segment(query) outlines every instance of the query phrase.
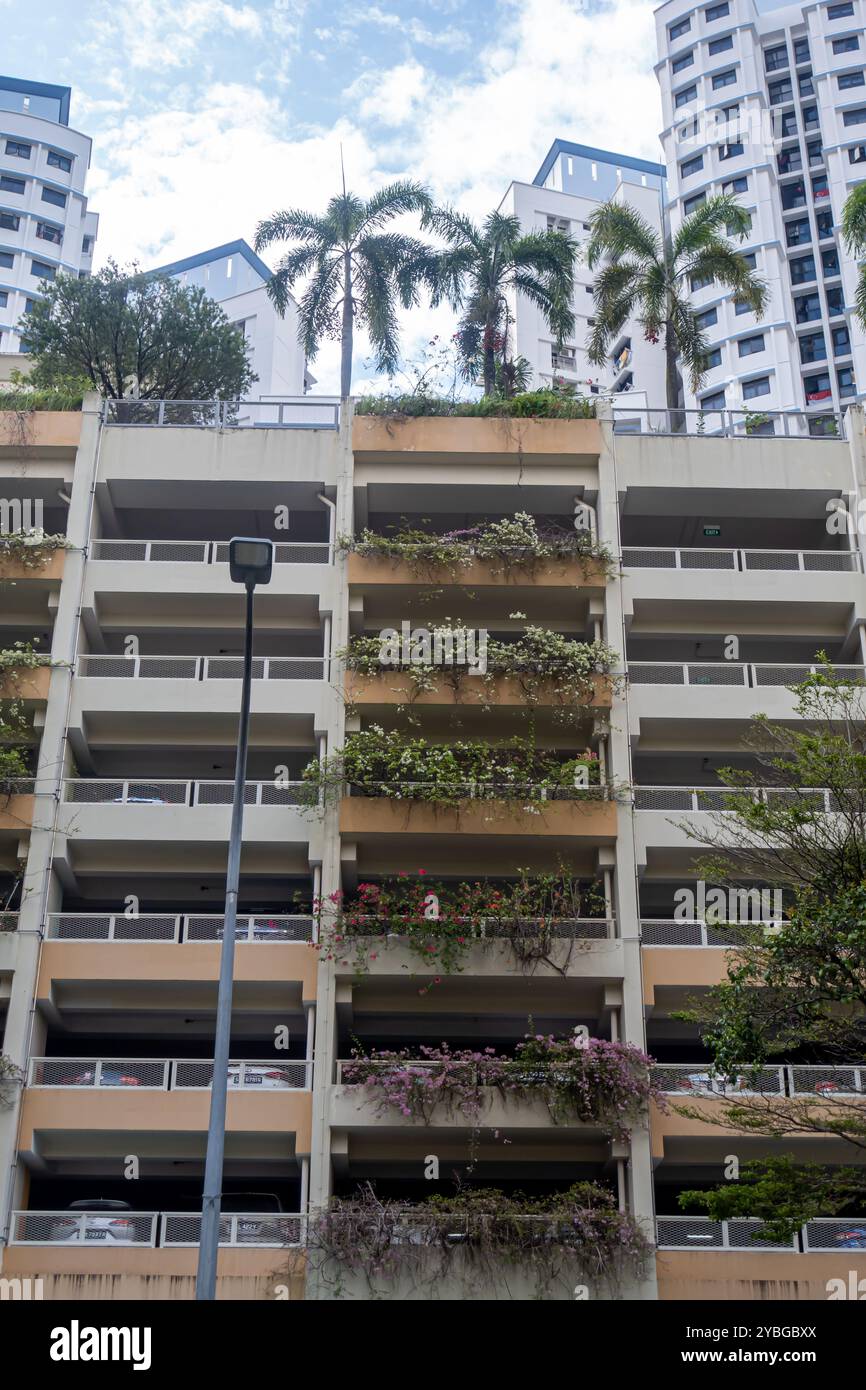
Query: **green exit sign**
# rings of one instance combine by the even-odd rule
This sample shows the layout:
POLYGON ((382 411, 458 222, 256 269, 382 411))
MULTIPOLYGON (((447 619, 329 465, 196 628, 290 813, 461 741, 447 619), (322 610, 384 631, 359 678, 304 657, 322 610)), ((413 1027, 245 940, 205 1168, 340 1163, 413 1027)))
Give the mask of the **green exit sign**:
POLYGON ((705 537, 719 537, 721 534, 721 527, 716 525, 707 525, 703 527, 703 533, 705 537))

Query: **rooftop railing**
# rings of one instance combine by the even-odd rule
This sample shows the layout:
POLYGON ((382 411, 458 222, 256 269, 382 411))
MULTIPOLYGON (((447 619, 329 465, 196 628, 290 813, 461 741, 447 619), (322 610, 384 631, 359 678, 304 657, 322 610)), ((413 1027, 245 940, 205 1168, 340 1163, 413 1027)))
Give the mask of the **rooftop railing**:
POLYGON ((658 1249, 691 1250, 781 1251, 804 1253, 819 1251, 866 1250, 866 1217, 814 1218, 786 1240, 775 1238, 760 1238, 763 1222, 755 1219, 739 1218, 717 1221, 698 1216, 666 1216, 657 1218, 656 1224, 658 1249))
MULTIPOLYGON (((30 1088, 74 1089, 198 1090, 211 1088, 214 1069, 212 1061, 193 1059, 87 1058, 61 1057, 43 1058, 30 1058, 27 1083, 30 1088)), ((293 1090, 310 1090, 312 1063, 306 1060, 275 1061, 271 1059, 259 1060, 228 1061, 228 1085, 230 1090, 280 1091, 293 1090)))
POLYGON ((818 788, 752 787, 686 787, 674 786, 652 787, 634 787, 634 807, 636 811, 658 811, 707 812, 731 811, 734 799, 807 805, 818 812, 829 813, 840 810, 837 798, 831 790, 818 788))
POLYGON ((190 427, 220 429, 258 428, 281 429, 338 429, 340 421, 340 402, 337 398, 302 396, 269 401, 190 401, 168 400, 106 400, 103 405, 103 420, 105 424, 137 427, 190 427))
POLYGON ((622 560, 624 568, 646 568, 672 570, 702 570, 740 572, 862 572, 862 559, 858 550, 803 550, 737 549, 641 547, 623 547, 622 560))
POLYGON ((848 1065, 783 1065, 761 1068, 755 1073, 746 1073, 741 1076, 725 1076, 718 1074, 704 1062, 688 1064, 654 1064, 653 1075, 665 1092, 671 1094, 736 1096, 741 1095, 776 1095, 791 1098, 824 1099, 828 1101, 863 1098, 866 1093, 866 1067, 856 1063, 848 1065))
POLYGON ((796 410, 675 409, 650 407, 625 407, 618 400, 613 425, 615 433, 691 437, 717 437, 750 439, 770 437, 811 440, 845 440, 845 413, 828 409, 812 414, 796 410))
POLYGON ((731 947, 737 944, 736 925, 718 925, 708 924, 703 920, 648 919, 644 918, 640 922, 642 944, 646 947, 731 947))
MULTIPOLYGON (((199 1246, 201 1213, 148 1213, 120 1210, 15 1211, 11 1215, 10 1246, 81 1245, 101 1249, 120 1247, 165 1248, 199 1246)), ((219 1227, 219 1246, 224 1247, 253 1247, 280 1248, 300 1246, 304 1243, 306 1219, 302 1214, 260 1213, 222 1214, 219 1227)))
MULTIPOLYGON (((629 661, 626 666, 631 685, 705 686, 784 687, 800 683, 809 676, 820 673, 823 668, 814 663, 756 663, 725 661, 697 663, 693 662, 665 662, 629 661)), ((866 668, 861 665, 841 665, 833 667, 839 680, 862 683, 866 680, 866 668)))
MULTIPOLYGON (((220 915, 190 914, 143 914, 132 917, 121 914, 59 913, 48 916, 46 935, 48 940, 69 942, 154 943, 205 943, 222 941, 224 917, 220 915)), ((311 942, 316 938, 314 916, 301 914, 287 915, 239 915, 236 926, 236 944, 311 942)))
MULTIPOLYGON (((244 663, 242 657, 211 656, 99 655, 80 656, 78 664, 78 676, 107 679, 178 680, 206 681, 213 680, 242 680, 244 663)), ((274 656, 252 658, 252 680, 300 680, 315 681, 323 679, 325 663, 322 657, 293 657, 274 656)))
MULTIPOLYGON (((92 560, 128 563, 189 564, 229 564, 229 543, 220 541, 97 539, 90 544, 90 556, 92 560)), ((331 560, 331 548, 327 542, 276 542, 274 549, 274 563, 279 564, 328 564, 331 560)))

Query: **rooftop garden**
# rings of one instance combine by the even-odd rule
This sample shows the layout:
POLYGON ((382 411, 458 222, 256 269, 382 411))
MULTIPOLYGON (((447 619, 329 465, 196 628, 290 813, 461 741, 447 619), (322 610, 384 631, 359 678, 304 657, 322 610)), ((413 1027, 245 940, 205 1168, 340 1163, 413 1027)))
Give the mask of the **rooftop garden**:
POLYGON ((595 418, 596 398, 584 398, 558 390, 524 391, 508 398, 497 395, 485 396, 478 400, 462 400, 451 397, 411 393, 400 393, 358 397, 355 403, 355 415, 383 417, 396 422, 425 417, 442 417, 526 419, 553 419, 570 420, 595 418))
POLYGON ((4 389, 0 388, 0 412, 13 412, 17 414, 29 414, 33 412, 61 411, 66 412, 80 411, 83 403, 83 391, 71 390, 63 388, 29 389, 21 387, 15 387, 4 389))

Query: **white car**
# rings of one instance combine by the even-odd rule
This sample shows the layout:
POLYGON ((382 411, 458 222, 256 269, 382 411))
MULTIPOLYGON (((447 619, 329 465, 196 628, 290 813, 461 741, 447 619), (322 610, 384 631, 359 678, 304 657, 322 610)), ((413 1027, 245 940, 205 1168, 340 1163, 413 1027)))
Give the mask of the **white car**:
POLYGON ((150 1226, 150 1218, 139 1219, 126 1202, 112 1199, 79 1200, 68 1205, 69 1217, 56 1216, 52 1223, 50 1240, 54 1243, 100 1243, 106 1245, 120 1245, 141 1244, 149 1233, 145 1228, 150 1226), (84 1217, 84 1233, 82 1242, 82 1217, 84 1217))
POLYGON ((295 1089, 290 1076, 285 1070, 275 1066, 246 1064, 242 1068, 238 1063, 228 1067, 228 1088, 242 1088, 253 1087, 259 1089, 295 1089))

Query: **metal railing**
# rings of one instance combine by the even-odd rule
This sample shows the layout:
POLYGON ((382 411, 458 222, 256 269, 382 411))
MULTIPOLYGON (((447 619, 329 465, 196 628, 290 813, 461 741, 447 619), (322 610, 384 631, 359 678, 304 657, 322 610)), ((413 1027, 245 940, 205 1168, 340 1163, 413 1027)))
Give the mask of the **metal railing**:
POLYGON ((748 788, 663 786, 665 787, 634 787, 634 809, 640 811, 712 812, 732 810, 735 799, 771 803, 775 801, 801 805, 808 800, 812 809, 828 814, 839 810, 836 795, 828 789, 810 788, 797 790, 788 788, 758 787, 748 788))
MULTIPOLYGON (((740 686, 748 688, 787 687, 801 682, 811 675, 817 674, 822 668, 814 663, 774 663, 712 662, 701 663, 687 662, 663 662, 629 661, 627 667, 629 680, 632 685, 701 686, 740 686)), ((866 678, 866 668, 861 665, 842 665, 834 668, 839 679, 861 684, 866 678)))
POLYGON ((711 925, 700 919, 685 920, 665 919, 641 919, 641 943, 646 947, 736 947, 736 924, 724 925, 711 925))
MULTIPOLYGON (((194 564, 227 564, 229 542, 216 541, 97 539, 90 544, 90 556, 91 560, 129 563, 194 564)), ((274 563, 279 564, 297 563, 304 564, 329 564, 332 558, 331 547, 327 542, 277 542, 274 548, 274 563)))
MULTIPOLYGON (((143 914, 132 917, 121 914, 60 913, 48 915, 46 939, 70 942, 111 942, 128 944, 137 942, 204 943, 222 941, 224 916, 201 914, 143 914)), ((311 915, 259 915, 239 915, 236 927, 236 944, 312 942, 316 939, 315 918, 311 915)))
POLYGON ((675 548, 634 546, 622 548, 622 563, 625 568, 645 568, 670 570, 748 572, 862 572, 862 561, 859 550, 798 550, 687 548, 675 548))
POLYGON ((791 1097, 822 1097, 830 1100, 834 1097, 859 1096, 866 1094, 866 1067, 856 1064, 844 1066, 794 1065, 786 1068, 788 1093, 791 1097))
POLYGON ((817 1251, 838 1251, 844 1249, 866 1250, 866 1217, 847 1217, 845 1218, 815 1218, 804 1226, 801 1233, 802 1248, 804 1252, 817 1251))
POLYGON ((18 930, 19 916, 18 912, 8 912, 0 910, 0 936, 4 933, 11 933, 18 930))
MULTIPOLYGON (((199 1245, 201 1213, 145 1213, 130 1211, 68 1211, 15 1211, 11 1213, 10 1245, 33 1246, 81 1244, 103 1249, 118 1246, 128 1246, 173 1248, 199 1245)), ((219 1246, 282 1248, 304 1245, 306 1220, 302 1214, 240 1213, 220 1216, 219 1246)))
MULTIPOLYGON (((241 680, 243 673, 243 657, 207 656, 103 655, 84 655, 78 659, 78 674, 83 677, 109 679, 177 679, 198 681, 219 680, 241 680)), ((320 657, 253 657, 252 680, 322 680, 324 672, 324 659, 320 657)))
POLYGON ((678 409, 647 407, 623 407, 618 404, 613 424, 615 433, 636 433, 653 435, 740 438, 747 439, 773 437, 809 440, 844 440, 846 436, 845 412, 830 409, 812 414, 795 410, 772 410, 750 411, 730 409, 678 409))
POLYGON ((782 1066, 761 1068, 755 1075, 725 1076, 716 1073, 705 1063, 696 1062, 691 1064, 655 1064, 652 1069, 653 1076, 666 1094, 698 1096, 785 1095, 786 1069, 782 1066))
MULTIPOLYGON (((168 1090, 210 1089, 213 1075, 213 1061, 197 1059, 130 1059, 58 1057, 48 1058, 30 1058, 27 1085, 33 1088, 62 1088, 168 1090)), ((258 1060, 228 1061, 228 1089, 255 1090, 310 1090, 312 1063, 307 1060, 258 1060)))
MULTIPOLYGON (((63 800, 77 804, 171 805, 188 807, 209 806, 231 806, 234 783, 227 781, 94 779, 70 779, 63 782, 63 800)), ((294 782, 279 785, 270 782, 246 782, 244 802, 245 806, 293 806, 309 804, 311 797, 308 783, 294 782)))
POLYGON ((302 396, 269 401, 191 401, 169 400, 106 400, 103 405, 103 423, 115 425, 158 427, 191 427, 221 429, 252 428, 305 429, 338 429, 340 421, 340 404, 337 398, 302 396))
POLYGON ((698 1216, 663 1216, 656 1219, 657 1247, 663 1249, 691 1250, 696 1249, 776 1251, 799 1251, 797 1235, 791 1236, 787 1241, 778 1239, 764 1239, 759 1236, 764 1223, 756 1219, 740 1218, 718 1221, 698 1216))

